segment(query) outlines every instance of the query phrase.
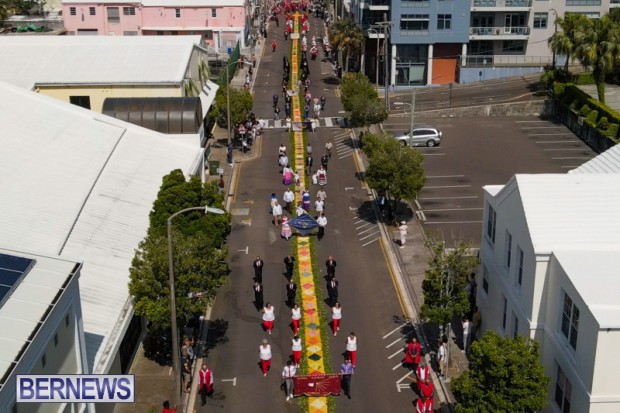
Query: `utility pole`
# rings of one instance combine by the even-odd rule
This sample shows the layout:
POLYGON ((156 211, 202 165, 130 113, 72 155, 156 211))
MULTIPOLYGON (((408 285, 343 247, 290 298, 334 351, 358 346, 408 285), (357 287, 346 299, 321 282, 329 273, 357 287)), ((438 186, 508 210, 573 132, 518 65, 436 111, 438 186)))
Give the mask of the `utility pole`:
POLYGON ((410 129, 409 133, 410 143, 409 141, 410 147, 412 143, 414 124, 414 114, 415 110, 416 94, 416 88, 414 87, 412 91, 411 113, 410 124, 410 129))
POLYGON ((385 98, 386 106, 389 112, 390 107, 389 96, 389 85, 388 66, 389 68, 388 61, 388 41, 387 43, 388 35, 388 26, 387 15, 385 12, 383 16, 384 24, 383 28, 384 32, 384 39, 383 37, 384 45, 384 76, 385 94, 385 98))

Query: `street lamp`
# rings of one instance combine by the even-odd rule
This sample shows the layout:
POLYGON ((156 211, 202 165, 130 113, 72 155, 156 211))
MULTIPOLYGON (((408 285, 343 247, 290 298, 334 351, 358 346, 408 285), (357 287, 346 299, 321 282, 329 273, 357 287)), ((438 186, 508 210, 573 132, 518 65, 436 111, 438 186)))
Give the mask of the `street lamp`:
POLYGON ((227 87, 226 91, 227 97, 227 142, 230 146, 231 140, 231 134, 230 113, 230 93, 229 95, 230 88, 230 84, 229 69, 230 65, 241 63, 244 64, 251 65, 253 64, 244 60, 238 60, 234 62, 228 62, 226 66, 226 77, 227 81, 226 85, 227 87))
POLYGON ((375 71, 376 75, 376 81, 377 95, 379 91, 379 33, 376 29, 372 28, 370 28, 366 31, 369 35, 373 34, 375 35, 377 39, 376 54, 376 69, 375 71))
POLYGON ((216 214, 225 214, 224 210, 208 206, 203 207, 192 207, 181 210, 171 215, 167 220, 168 255, 169 265, 169 283, 170 295, 171 317, 172 343, 172 356, 174 380, 174 399, 175 405, 180 412, 180 408, 181 380, 180 352, 176 310, 176 297, 174 277, 173 245, 172 242, 172 220, 177 216, 186 212, 203 210, 205 214, 210 212, 216 214))

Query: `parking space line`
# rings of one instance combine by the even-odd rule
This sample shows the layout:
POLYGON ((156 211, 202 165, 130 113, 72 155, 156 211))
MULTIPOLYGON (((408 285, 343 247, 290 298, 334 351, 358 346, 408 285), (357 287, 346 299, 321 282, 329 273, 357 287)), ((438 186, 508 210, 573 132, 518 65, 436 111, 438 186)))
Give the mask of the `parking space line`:
POLYGON ((375 225, 372 222, 368 222, 364 224, 357 227, 356 226, 356 230, 358 230, 366 226, 371 225, 375 225))
POLYGON ((592 157, 554 157, 553 160, 567 160, 584 159, 592 159, 592 157))
POLYGON ((370 231, 374 229, 374 227, 370 227, 372 228, 365 229, 364 231, 360 232, 357 233, 358 236, 366 232, 370 231))
POLYGON ((403 328, 403 325, 399 325, 399 326, 395 328, 382 337, 382 339, 385 339, 394 333, 403 328))
POLYGON ((388 355, 388 359, 391 359, 396 356, 400 354, 403 354, 403 350, 399 350, 393 354, 389 356, 388 355))
POLYGON ((464 175, 445 175, 441 176, 426 176, 427 179, 431 179, 448 178, 458 178, 466 176, 464 175))
POLYGON ((583 148, 544 148, 543 151, 581 151, 586 150, 583 148))
POLYGON ((396 344, 400 342, 402 343, 404 338, 400 337, 398 339, 387 345, 386 346, 385 348, 389 348, 396 344))
POLYGON ((515 123, 546 123, 549 121, 539 120, 516 120, 515 123))
POLYGON ((571 143, 575 142, 575 141, 571 139, 566 139, 568 140, 556 141, 536 141, 537 144, 549 144, 566 143, 571 143))
POLYGON ((437 221, 433 222, 429 221, 427 221, 423 223, 429 225, 439 225, 448 224, 452 225, 457 224, 479 224, 483 222, 481 221, 443 221, 439 222, 437 221))
POLYGON ((420 200, 435 200, 454 199, 476 199, 479 197, 477 196, 461 196, 451 197, 445 196, 447 197, 422 197, 417 199, 420 200))
POLYGON ((483 210, 483 208, 448 208, 444 209, 424 209, 422 210, 426 213, 431 212, 437 212, 456 211, 466 211, 483 210))
POLYGON ((352 152, 350 153, 349 153, 345 155, 339 157, 338 159, 343 159, 349 157, 353 155, 353 152, 352 152))
POLYGON ((526 131, 532 129, 554 129, 563 128, 563 126, 533 126, 529 127, 522 127, 521 130, 526 131))
POLYGON ((563 132, 559 133, 535 133, 527 134, 530 136, 570 136, 574 137, 574 134, 571 132, 563 132))
POLYGON ((391 369, 394 371, 398 369, 403 367, 402 363, 400 363, 398 364, 391 369))
POLYGON ((460 188, 464 188, 471 187, 471 185, 451 185, 447 186, 426 186, 422 189, 439 189, 460 188))
POLYGON ((364 247, 376 241, 381 239, 381 237, 378 237, 370 241, 363 244, 361 245, 364 247))
POLYGON ((561 168, 570 169, 578 168, 581 165, 569 165, 565 166, 560 166, 561 168))
POLYGON ((380 233, 380 231, 377 231, 373 233, 364 237, 359 239, 361 241, 362 241, 370 237, 372 237, 372 236, 380 233))

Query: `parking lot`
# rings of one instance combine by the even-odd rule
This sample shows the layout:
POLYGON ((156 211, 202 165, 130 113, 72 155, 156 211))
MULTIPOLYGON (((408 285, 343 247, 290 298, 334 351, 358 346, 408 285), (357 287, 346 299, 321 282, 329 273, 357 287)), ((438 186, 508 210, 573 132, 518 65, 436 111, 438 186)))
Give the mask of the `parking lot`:
MULTIPOLYGON (((562 125, 532 117, 424 118, 416 115, 415 126, 434 126, 443 132, 441 146, 433 148, 418 148, 425 156, 424 163, 427 181, 418 198, 421 218, 428 234, 445 240, 449 245, 458 240, 471 240, 477 247, 480 241, 483 210, 483 185, 505 184, 515 173, 564 173, 579 166, 596 155, 592 150, 562 125)), ((409 117, 392 117, 382 124, 384 131, 394 135, 401 134, 409 128, 409 117)))

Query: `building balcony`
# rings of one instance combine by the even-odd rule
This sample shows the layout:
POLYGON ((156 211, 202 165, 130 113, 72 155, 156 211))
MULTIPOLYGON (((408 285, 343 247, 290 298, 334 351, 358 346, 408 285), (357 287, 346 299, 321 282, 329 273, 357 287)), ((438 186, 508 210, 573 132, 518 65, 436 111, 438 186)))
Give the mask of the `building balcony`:
POLYGON ((620 7, 620 0, 610 0, 610 8, 615 8, 620 7))
POLYGON ((390 10, 390 6, 391 0, 365 0, 363 3, 363 7, 364 9, 373 10, 383 10, 385 11, 390 10))
POLYGON ((470 40, 528 40, 530 33, 530 27, 526 26, 521 27, 470 27, 470 40))
POLYGON ((471 0, 472 2, 471 11, 488 11, 492 12, 499 11, 529 11, 532 6, 532 0, 471 0))

